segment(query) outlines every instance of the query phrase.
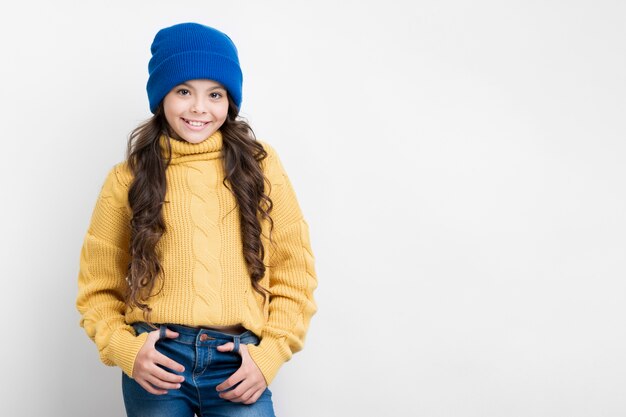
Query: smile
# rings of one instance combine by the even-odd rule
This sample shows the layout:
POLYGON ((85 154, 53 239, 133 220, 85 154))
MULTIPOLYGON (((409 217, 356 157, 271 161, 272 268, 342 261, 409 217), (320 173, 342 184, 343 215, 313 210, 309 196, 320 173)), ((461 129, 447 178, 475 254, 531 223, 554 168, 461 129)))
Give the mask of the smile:
POLYGON ((185 123, 191 126, 196 127, 200 127, 204 126, 210 122, 205 122, 199 121, 189 120, 182 118, 185 123))

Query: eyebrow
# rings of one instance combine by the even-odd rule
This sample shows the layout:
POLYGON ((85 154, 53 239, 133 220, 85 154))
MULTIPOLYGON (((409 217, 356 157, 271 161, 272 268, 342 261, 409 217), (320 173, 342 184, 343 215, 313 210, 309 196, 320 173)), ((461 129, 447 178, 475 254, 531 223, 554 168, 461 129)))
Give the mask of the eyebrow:
MULTIPOLYGON (((219 89, 225 90, 225 88, 221 86, 215 86, 208 89, 208 91, 210 91, 214 90, 219 89)), ((192 89, 194 89, 194 87, 184 82, 178 85, 180 86, 184 86, 188 87, 192 89)))

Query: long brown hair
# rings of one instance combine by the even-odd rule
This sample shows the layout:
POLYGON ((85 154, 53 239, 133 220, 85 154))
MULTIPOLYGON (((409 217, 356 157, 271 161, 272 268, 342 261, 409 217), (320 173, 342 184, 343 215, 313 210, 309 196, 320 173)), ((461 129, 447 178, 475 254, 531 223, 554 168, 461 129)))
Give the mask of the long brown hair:
MULTIPOLYGON (((167 185, 165 172, 171 161, 171 149, 168 141, 167 158, 163 156, 159 139, 163 134, 172 135, 163 110, 162 101, 153 116, 134 129, 129 136, 126 157, 128 165, 134 177, 128 192, 128 199, 132 214, 130 224, 131 229, 130 244, 131 259, 128 266, 128 280, 129 288, 125 304, 132 309, 136 306, 142 310, 146 321, 150 322, 151 309, 146 302, 152 294, 156 280, 162 268, 156 249, 157 244, 166 229, 162 214, 167 185)), ((263 262, 265 251, 261 238, 262 229, 260 217, 269 221, 270 227, 269 233, 270 241, 273 221, 270 215, 274 203, 264 192, 264 182, 268 182, 259 163, 267 157, 267 153, 256 138, 252 129, 246 121, 238 116, 239 110, 228 93, 229 106, 227 118, 220 128, 223 139, 222 153, 225 176, 223 183, 235 196, 239 211, 244 255, 253 288, 266 298, 270 292, 259 284, 265 273, 266 267, 263 262)))

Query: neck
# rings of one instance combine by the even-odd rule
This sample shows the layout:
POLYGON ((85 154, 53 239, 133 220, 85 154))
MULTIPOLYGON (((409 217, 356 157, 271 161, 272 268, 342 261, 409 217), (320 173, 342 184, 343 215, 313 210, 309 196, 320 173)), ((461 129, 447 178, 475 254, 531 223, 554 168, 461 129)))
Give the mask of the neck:
POLYGON ((182 140, 175 139, 167 135, 160 136, 160 143, 163 156, 167 159, 168 153, 168 143, 171 148, 171 165, 194 160, 207 160, 220 158, 223 144, 223 137, 221 131, 219 129, 203 141, 195 144, 182 140))

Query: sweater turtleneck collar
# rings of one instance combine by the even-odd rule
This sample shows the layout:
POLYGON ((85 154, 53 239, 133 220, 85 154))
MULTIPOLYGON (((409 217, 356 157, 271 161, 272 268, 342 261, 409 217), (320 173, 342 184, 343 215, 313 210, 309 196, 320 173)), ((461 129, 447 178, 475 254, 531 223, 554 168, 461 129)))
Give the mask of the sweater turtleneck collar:
POLYGON ((202 142, 195 144, 183 140, 179 140, 163 135, 159 138, 163 157, 167 158, 168 153, 167 142, 170 142, 172 154, 171 164, 199 160, 208 160, 220 158, 223 142, 222 131, 218 130, 202 142))

